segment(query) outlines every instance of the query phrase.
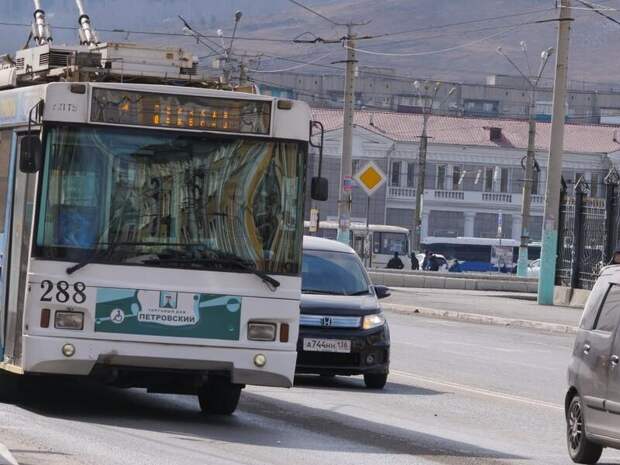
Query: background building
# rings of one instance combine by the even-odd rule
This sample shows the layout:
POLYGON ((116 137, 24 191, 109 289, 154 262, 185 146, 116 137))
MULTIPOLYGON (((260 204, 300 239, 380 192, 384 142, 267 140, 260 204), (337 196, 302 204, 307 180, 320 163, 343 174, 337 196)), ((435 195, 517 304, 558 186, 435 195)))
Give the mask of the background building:
MULTIPOLYGON (((521 232, 521 206, 524 172, 522 165, 526 153, 528 130, 527 121, 456 117, 431 116, 428 127, 429 138, 423 207, 422 237, 497 237, 499 216, 502 221, 502 237, 519 240, 521 232)), ((415 205, 415 189, 417 180, 418 138, 422 130, 422 115, 381 112, 359 111, 355 114, 353 149, 354 173, 371 159, 386 172, 388 181, 371 199, 369 212, 365 192, 356 186, 353 192, 352 217, 376 223, 402 226, 412 229, 415 205)), ((609 154, 620 150, 614 127, 568 124, 566 128, 563 176, 570 189, 581 176, 589 183, 592 197, 605 197, 604 178, 611 165, 609 154)), ((343 116, 341 110, 314 109, 314 117, 325 125, 324 174, 330 181, 330 201, 317 203, 321 219, 337 216, 337 195, 339 182, 343 116)), ((541 235, 550 128, 550 123, 538 123, 536 160, 541 171, 536 171, 533 189, 530 235, 532 240, 540 240, 541 235)), ((316 153, 311 159, 311 172, 316 173, 316 153)))
MULTIPOLYGON (((527 118, 530 85, 520 76, 491 75, 482 83, 447 82, 443 85, 435 102, 434 114, 520 119, 527 118), (450 97, 446 95, 453 86, 456 90, 450 97)), ((393 69, 368 68, 360 67, 360 74, 356 82, 356 106, 361 109, 421 113, 424 101, 413 86, 415 79, 398 76, 393 69)), ((343 104, 344 76, 334 74, 314 75, 285 72, 255 79, 263 93, 306 101, 314 107, 341 108, 343 104)), ((567 101, 567 120, 575 123, 598 124, 620 124, 620 86, 571 81, 567 101)), ((552 102, 552 82, 542 81, 536 99, 536 114, 539 121, 550 121, 552 102)))

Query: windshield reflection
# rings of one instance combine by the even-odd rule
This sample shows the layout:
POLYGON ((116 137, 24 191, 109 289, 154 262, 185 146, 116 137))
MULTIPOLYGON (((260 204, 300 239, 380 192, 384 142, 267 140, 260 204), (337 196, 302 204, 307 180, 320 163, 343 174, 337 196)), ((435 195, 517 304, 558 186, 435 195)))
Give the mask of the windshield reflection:
POLYGON ((36 245, 40 257, 76 261, 88 259, 109 263, 140 263, 149 265, 188 268, 219 268, 237 270, 240 263, 271 273, 298 273, 302 223, 302 187, 305 162, 302 144, 251 139, 211 138, 181 133, 168 133, 97 127, 60 127, 48 129, 46 139, 46 156, 36 245))
POLYGON ((305 250, 303 256, 302 279, 302 292, 308 294, 348 295, 348 296, 370 294, 369 284, 361 262, 356 255, 347 253, 311 250, 305 250))

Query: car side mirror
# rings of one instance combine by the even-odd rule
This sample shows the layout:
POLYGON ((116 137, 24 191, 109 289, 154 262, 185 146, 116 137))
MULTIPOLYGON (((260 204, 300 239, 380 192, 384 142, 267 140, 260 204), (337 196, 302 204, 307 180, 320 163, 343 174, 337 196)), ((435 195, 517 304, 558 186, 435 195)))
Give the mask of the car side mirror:
POLYGON ((311 181, 311 199, 318 201, 327 201, 328 197, 329 188, 327 179, 323 177, 313 177, 311 181))
POLYGON ((390 290, 388 287, 381 285, 375 285, 374 288, 378 299, 383 299, 388 297, 391 296, 390 290))
POLYGON ((42 147, 40 139, 38 135, 28 135, 21 138, 19 168, 24 173, 36 173, 42 168, 42 147))

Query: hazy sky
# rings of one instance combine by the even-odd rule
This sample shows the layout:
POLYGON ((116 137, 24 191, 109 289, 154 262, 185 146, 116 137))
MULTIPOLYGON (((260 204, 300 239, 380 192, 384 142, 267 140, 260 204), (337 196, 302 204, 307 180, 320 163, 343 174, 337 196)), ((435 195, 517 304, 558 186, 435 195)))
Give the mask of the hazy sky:
MULTIPOLYGON (((276 11, 291 8, 291 4, 286 0, 99 0, 84 0, 85 6, 96 28, 124 28, 158 30, 181 32, 182 26, 176 15, 183 15, 194 24, 199 24, 201 29, 214 33, 219 28, 231 28, 234 12, 238 9, 243 11, 245 19, 258 16, 267 16, 276 11)), ((58 27, 76 27, 78 15, 74 0, 41 0, 56 43, 71 43, 76 41, 77 31, 66 31, 58 27)), ((0 0, 0 21, 29 23, 33 20, 34 4, 31 0, 0 0)), ((0 53, 10 53, 23 46, 28 36, 29 29, 25 27, 0 26, 0 53)), ((100 32, 101 40, 124 40, 126 35, 100 32)), ((129 40, 134 41, 141 40, 136 36, 130 36, 129 40)))

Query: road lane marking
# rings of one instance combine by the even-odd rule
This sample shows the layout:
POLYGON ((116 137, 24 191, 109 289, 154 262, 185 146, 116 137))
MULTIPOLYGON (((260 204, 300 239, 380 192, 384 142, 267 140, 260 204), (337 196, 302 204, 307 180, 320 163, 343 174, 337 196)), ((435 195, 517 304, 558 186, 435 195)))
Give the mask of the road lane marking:
POLYGON ((529 405, 563 411, 565 409, 562 405, 553 403, 495 391, 485 389, 451 382, 438 380, 403 371, 390 369, 390 375, 394 375, 439 386, 441 386, 489 397, 516 402, 527 404, 529 405))

